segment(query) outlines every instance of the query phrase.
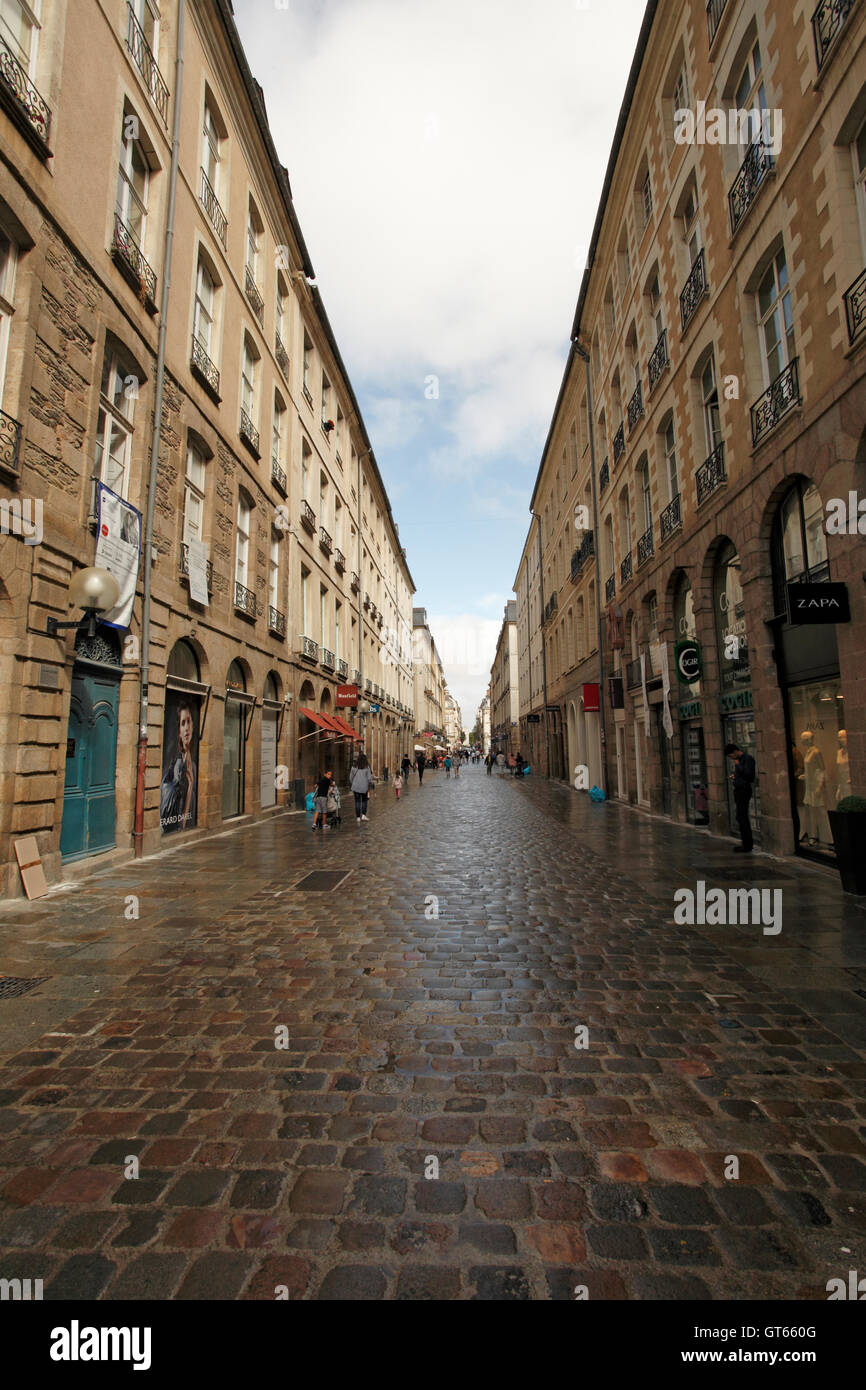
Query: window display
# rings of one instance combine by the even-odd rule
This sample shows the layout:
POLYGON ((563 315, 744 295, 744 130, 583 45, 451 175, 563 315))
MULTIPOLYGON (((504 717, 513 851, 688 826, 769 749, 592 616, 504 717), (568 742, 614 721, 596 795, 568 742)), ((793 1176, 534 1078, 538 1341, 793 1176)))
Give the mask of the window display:
POLYGON ((851 794, 843 697, 839 679, 826 680, 791 688, 788 693, 792 739, 791 756, 797 812, 799 820, 798 837, 801 845, 825 853, 833 853, 833 841, 827 814, 845 796, 851 794))

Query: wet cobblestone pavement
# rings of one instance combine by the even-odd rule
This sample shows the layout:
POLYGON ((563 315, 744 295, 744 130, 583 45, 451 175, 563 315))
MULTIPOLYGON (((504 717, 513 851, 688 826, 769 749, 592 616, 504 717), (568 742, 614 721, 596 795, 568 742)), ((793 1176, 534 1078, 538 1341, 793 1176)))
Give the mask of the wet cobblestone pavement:
POLYGON ((0 1277, 43 1278, 46 1299, 272 1299, 281 1285, 292 1299, 572 1299, 581 1284, 593 1299, 826 1299, 826 1281, 866 1267, 866 901, 844 897, 833 875, 758 856, 745 864, 729 843, 535 781, 517 783, 468 768, 456 781, 430 774, 397 805, 389 788, 378 788, 366 826, 347 816, 341 830, 313 837, 307 816, 287 815, 98 876, 37 903, 9 905, 0 915, 0 973, 37 984, 18 996, 0 993, 0 1277), (784 930, 674 925, 673 892, 701 880, 727 888, 749 883, 783 890, 784 930), (300 891, 296 884, 315 868, 348 874, 333 892, 300 891))

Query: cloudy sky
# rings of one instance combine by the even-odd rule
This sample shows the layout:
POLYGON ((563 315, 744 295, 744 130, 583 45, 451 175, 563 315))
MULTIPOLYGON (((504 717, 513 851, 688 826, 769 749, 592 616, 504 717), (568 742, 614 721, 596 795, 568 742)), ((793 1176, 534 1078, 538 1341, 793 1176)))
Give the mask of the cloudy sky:
POLYGON ((235 16, 254 74, 262 86, 277 148, 290 173, 293 195, 325 304, 361 406, 417 587, 415 605, 425 607, 468 730, 487 685, 497 637, 528 528, 530 498, 566 360, 575 305, 612 139, 646 0, 308 0, 234 0, 235 16))

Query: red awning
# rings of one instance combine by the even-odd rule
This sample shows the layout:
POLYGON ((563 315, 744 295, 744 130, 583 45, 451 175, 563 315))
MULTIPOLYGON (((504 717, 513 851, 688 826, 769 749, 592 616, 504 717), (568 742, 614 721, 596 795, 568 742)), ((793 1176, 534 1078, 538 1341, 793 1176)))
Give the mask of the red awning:
POLYGON ((348 737, 356 741, 363 741, 361 735, 356 732, 349 724, 338 715, 332 715, 328 717, 331 723, 343 736, 348 737))
POLYGON ((330 733, 336 732, 334 726, 327 715, 321 714, 306 708, 300 707, 299 714, 309 719, 316 725, 330 733))

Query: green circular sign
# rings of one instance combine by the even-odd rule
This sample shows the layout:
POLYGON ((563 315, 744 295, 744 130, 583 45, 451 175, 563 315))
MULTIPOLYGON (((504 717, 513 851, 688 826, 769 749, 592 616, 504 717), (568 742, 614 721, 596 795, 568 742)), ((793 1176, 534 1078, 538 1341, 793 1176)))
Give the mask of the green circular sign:
POLYGON ((700 679, 702 667, 700 644, 692 639, 676 643, 675 656, 677 675, 680 682, 689 685, 696 683, 700 679))

